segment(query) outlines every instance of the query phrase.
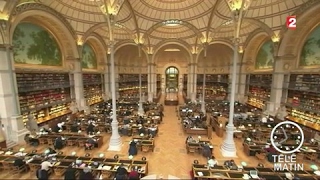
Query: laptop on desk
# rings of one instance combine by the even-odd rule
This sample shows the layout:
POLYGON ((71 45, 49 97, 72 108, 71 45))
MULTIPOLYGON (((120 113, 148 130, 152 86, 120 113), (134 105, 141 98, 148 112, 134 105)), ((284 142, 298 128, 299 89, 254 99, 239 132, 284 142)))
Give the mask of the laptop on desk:
POLYGON ((254 170, 250 170, 249 173, 251 177, 251 178, 255 179, 259 179, 258 172, 259 171, 254 170))

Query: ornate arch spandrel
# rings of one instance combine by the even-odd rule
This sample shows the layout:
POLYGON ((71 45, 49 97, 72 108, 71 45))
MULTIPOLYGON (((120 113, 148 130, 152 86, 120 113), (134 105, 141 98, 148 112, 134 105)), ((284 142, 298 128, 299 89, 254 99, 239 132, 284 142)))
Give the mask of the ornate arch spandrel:
POLYGON ((243 54, 243 64, 241 68, 242 72, 249 73, 254 72, 256 71, 255 66, 256 61, 256 57, 261 47, 270 37, 264 32, 256 32, 258 33, 251 37, 250 41, 247 42, 244 53, 243 54))
POLYGON ((91 47, 95 53, 96 57, 97 69, 84 69, 84 71, 98 71, 103 72, 105 70, 104 67, 106 62, 105 61, 105 57, 107 53, 107 51, 103 44, 99 38, 95 36, 92 35, 92 36, 87 37, 85 42, 84 43, 84 44, 88 43, 91 47))
MULTIPOLYGON (((312 0, 303 7, 304 11, 298 10, 300 16, 297 16, 297 29, 293 30, 290 30, 285 27, 283 28, 282 33, 283 38, 281 42, 279 47, 278 56, 283 57, 291 57, 292 63, 292 71, 306 71, 310 72, 312 70, 309 68, 305 68, 299 67, 300 57, 302 49, 304 45, 305 41, 312 32, 320 23, 319 18, 320 20, 320 12, 319 14, 320 6, 320 1, 312 0)), ((313 68, 319 68, 318 66, 313 68)))
MULTIPOLYGON (((70 24, 65 20, 63 16, 51 8, 42 4, 38 3, 28 3, 17 6, 12 12, 9 20, 10 24, 9 39, 11 45, 12 43, 12 39, 14 31, 17 25, 21 22, 28 22, 35 23, 40 26, 46 29, 53 34, 57 41, 60 47, 64 60, 72 59, 76 59, 80 57, 77 45, 76 44, 76 36, 70 24)), ((64 67, 66 67, 68 63, 64 62, 64 67)))

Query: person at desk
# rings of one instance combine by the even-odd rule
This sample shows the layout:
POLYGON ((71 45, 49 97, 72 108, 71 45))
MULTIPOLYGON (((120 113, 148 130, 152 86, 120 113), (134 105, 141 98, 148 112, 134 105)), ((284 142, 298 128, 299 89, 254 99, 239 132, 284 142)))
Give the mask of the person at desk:
POLYGON ((121 164, 118 168, 116 172, 116 174, 115 179, 118 180, 124 180, 128 178, 128 172, 126 168, 125 169, 124 164, 121 164))
POLYGON ((62 131, 64 129, 62 128, 63 124, 62 123, 58 123, 57 125, 52 128, 52 131, 56 133, 58 133, 62 131))
POLYGON ((157 127, 154 125, 152 125, 152 126, 148 128, 149 132, 149 133, 153 139, 156 135, 157 133, 157 127))
POLYGON ((81 173, 80 172, 79 180, 94 180, 94 177, 92 173, 90 168, 86 167, 85 167, 81 173))
POLYGON ((139 180, 140 178, 139 174, 136 170, 132 170, 129 174, 128 176, 128 180, 139 180))
POLYGON ((23 161, 22 157, 17 157, 14 161, 13 165, 18 168, 20 168, 26 165, 26 162, 23 161))
POLYGON ((207 163, 208 163, 208 167, 215 167, 213 166, 218 165, 218 162, 214 156, 210 156, 212 157, 209 159, 207 163))
POLYGON ((224 165, 231 170, 237 170, 238 168, 234 160, 228 160, 230 161, 226 161, 225 160, 224 165))
POLYGON ((89 135, 94 133, 95 131, 95 129, 94 131, 95 127, 93 123, 91 122, 90 122, 87 128, 87 134, 89 135))
POLYGON ((267 146, 265 149, 265 150, 267 153, 267 155, 266 155, 269 162, 274 162, 273 154, 274 155, 278 153, 276 149, 272 146, 267 146))
POLYGON ((97 145, 97 141, 95 139, 91 138, 89 138, 85 144, 85 150, 89 150, 93 148, 97 145))
POLYGON ((75 123, 71 126, 71 129, 70 127, 71 132, 76 133, 79 131, 79 125, 75 123))
POLYGON ((58 137, 55 139, 54 146, 55 149, 60 150, 64 147, 65 143, 64 142, 64 138, 60 136, 61 137, 58 137))
POLYGON ((64 180, 75 180, 76 178, 76 174, 77 170, 74 168, 72 164, 70 165, 69 165, 65 172, 64 176, 64 180))
POLYGON ((129 145, 129 150, 128 151, 129 155, 133 155, 131 156, 137 155, 138 151, 137 146, 137 144, 135 140, 133 141, 131 141, 129 145))
POLYGON ((204 144, 203 147, 202 152, 203 156, 209 159, 212 157, 212 152, 210 146, 208 144, 204 144))
POLYGON ((38 179, 44 180, 48 179, 48 178, 51 173, 50 168, 53 167, 53 164, 47 160, 49 159, 47 158, 41 163, 41 167, 40 172, 37 172, 40 174, 37 174, 38 179))
POLYGON ((42 169, 38 169, 36 172, 36 176, 38 179, 39 180, 48 180, 49 178, 49 174, 47 170, 42 169))
POLYGON ((46 151, 45 149, 45 155, 50 156, 48 155, 53 155, 57 153, 53 148, 49 147, 46 151))
POLYGON ((145 130, 144 126, 141 125, 138 130, 138 133, 141 134, 146 134, 146 128, 145 130))

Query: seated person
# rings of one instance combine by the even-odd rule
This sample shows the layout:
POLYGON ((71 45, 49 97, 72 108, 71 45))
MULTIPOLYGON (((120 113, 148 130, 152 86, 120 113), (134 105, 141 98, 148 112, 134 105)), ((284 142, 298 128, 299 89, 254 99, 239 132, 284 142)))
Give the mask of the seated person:
POLYGON ((74 165, 69 165, 64 174, 64 179, 67 180, 75 180, 76 178, 76 174, 77 170, 72 166, 74 165))
POLYGON ((91 122, 90 122, 87 128, 87 133, 88 135, 93 134, 94 134, 95 130, 94 129, 95 127, 93 123, 91 122))
POLYGON ((126 117, 124 120, 124 124, 129 124, 130 123, 130 119, 126 117))
POLYGON ((64 138, 62 137, 57 137, 55 140, 54 144, 54 148, 58 150, 61 150, 64 146, 65 145, 64 138))
POLYGON ((94 180, 94 176, 91 171, 91 169, 87 167, 86 166, 80 174, 79 179, 80 180, 94 180))
POLYGON ((57 125, 52 128, 52 131, 56 133, 58 133, 63 130, 62 128, 63 124, 62 123, 58 123, 57 125))
POLYGON ((122 126, 121 130, 121 134, 127 136, 131 135, 129 133, 129 131, 130 125, 128 124, 126 124, 122 126))
POLYGON ((44 153, 46 156, 50 156, 51 154, 51 156, 57 154, 57 153, 53 148, 49 147, 47 150, 46 149, 44 153))
POLYGON ((237 170, 238 168, 234 161, 235 160, 231 160, 229 161, 225 161, 224 165, 228 168, 232 170, 237 170))
POLYGON ((86 150, 94 148, 97 144, 97 141, 95 139, 91 138, 89 138, 85 144, 85 148, 86 150))
POLYGON ((140 178, 139 174, 136 170, 132 170, 129 174, 128 176, 128 180, 139 180, 140 178))
POLYGON ((147 129, 149 129, 149 133, 152 137, 153 138, 156 136, 157 132, 157 127, 154 125, 152 125, 152 126, 147 129))
POLYGON ((52 173, 51 172, 50 168, 54 166, 53 165, 52 163, 48 161, 48 158, 45 158, 43 162, 41 164, 41 170, 43 170, 47 172, 45 173, 42 172, 43 174, 48 176, 52 173))
POLYGON ((135 154, 136 156, 138 152, 137 145, 137 141, 135 140, 133 141, 131 141, 129 145, 129 150, 128 151, 129 155, 135 156, 135 154))
POLYGON ((194 140, 192 136, 188 136, 186 139, 186 143, 193 142, 194 142, 194 140))
POLYGON ((121 164, 118 168, 116 172, 116 174, 115 179, 118 180, 122 180, 127 179, 128 175, 128 171, 127 170, 124 166, 124 164, 121 164))
POLYGON ((208 167, 215 167, 213 166, 218 165, 218 161, 216 160, 214 156, 212 156, 208 161, 208 167))
POLYGON ((206 145, 203 145, 202 151, 202 155, 207 158, 210 159, 212 157, 212 153, 211 149, 209 145, 205 144, 206 145))
POLYGON ((22 157, 19 157, 15 159, 13 165, 16 167, 20 168, 26 165, 26 162, 24 162, 22 157))
POLYGON ((77 133, 79 131, 79 127, 78 124, 73 124, 70 129, 71 131, 72 132, 77 133))
POLYGON ((38 179, 39 180, 48 180, 49 178, 49 172, 47 170, 43 169, 38 169, 36 172, 36 176, 38 179))
POLYGON ((142 127, 139 127, 138 132, 138 134, 146 134, 146 128, 145 130, 144 126, 140 126, 142 127))
POLYGON ((266 155, 269 162, 274 162, 273 154, 274 155, 278 153, 276 149, 272 146, 268 146, 264 149, 267 153, 267 155, 266 155))

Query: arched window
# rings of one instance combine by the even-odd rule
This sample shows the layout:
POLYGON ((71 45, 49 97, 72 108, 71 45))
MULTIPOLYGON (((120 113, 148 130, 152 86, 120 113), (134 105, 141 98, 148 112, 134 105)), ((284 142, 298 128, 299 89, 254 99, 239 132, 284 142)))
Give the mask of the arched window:
POLYGON ((166 84, 167 92, 173 92, 177 91, 178 87, 178 82, 179 72, 177 68, 172 66, 170 67, 168 67, 165 72, 166 74, 166 84))
POLYGON ((168 67, 166 70, 166 74, 175 74, 175 75, 179 74, 179 72, 177 68, 175 67, 168 67))

